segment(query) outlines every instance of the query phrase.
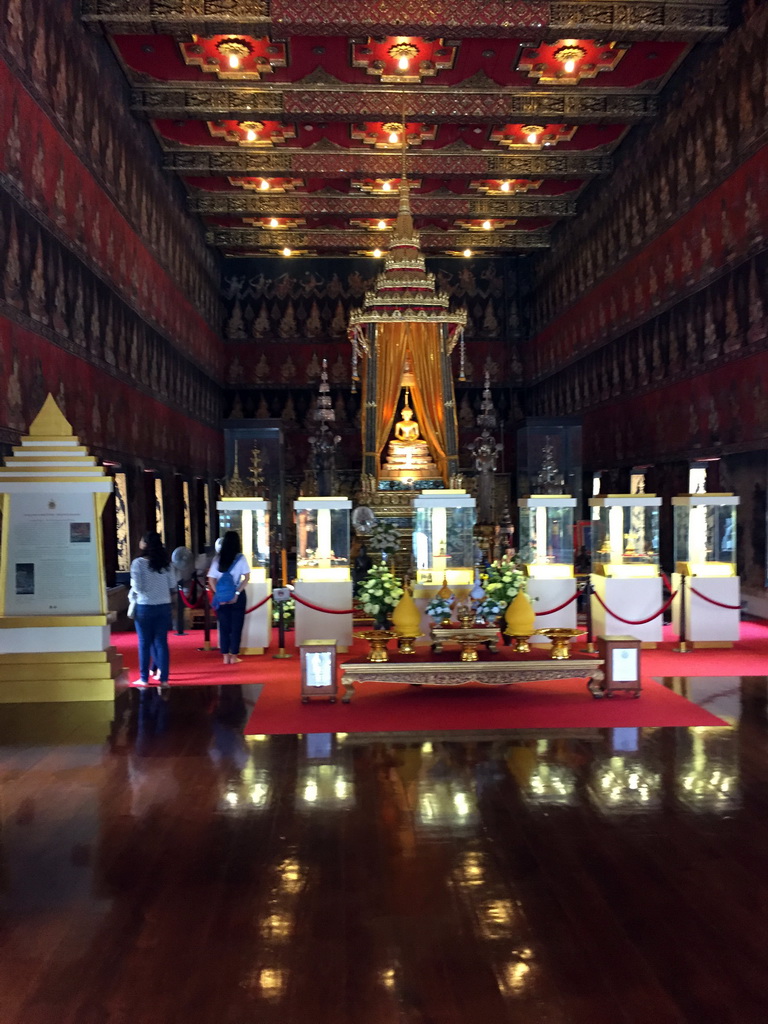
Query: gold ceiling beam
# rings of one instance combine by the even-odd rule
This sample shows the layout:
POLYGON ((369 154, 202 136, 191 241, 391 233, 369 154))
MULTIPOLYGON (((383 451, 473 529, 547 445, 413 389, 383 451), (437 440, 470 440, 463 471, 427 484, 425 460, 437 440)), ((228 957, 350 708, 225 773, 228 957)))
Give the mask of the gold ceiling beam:
POLYGON ((331 12, 324 0, 307 0, 299 5, 280 0, 154 0, 82 0, 82 18, 112 33, 138 33, 143 34, 191 32, 208 35, 220 32, 341 35, 443 35, 449 19, 451 37, 512 37, 534 33, 543 39, 562 37, 640 39, 704 39, 725 33, 729 21, 728 0, 694 3, 687 0, 569 0, 561 3, 531 2, 510 4, 508 17, 500 24, 496 8, 482 0, 464 0, 460 5, 430 4, 391 5, 389 17, 368 0, 348 0, 331 12))
MULTIPOLYGON (((385 218, 394 216, 392 193, 371 195, 358 193, 346 195, 319 193, 286 195, 270 192, 194 192, 187 198, 190 212, 210 216, 285 216, 340 215, 351 217, 385 218)), ((479 218, 516 217, 552 217, 575 216, 577 200, 561 196, 503 195, 489 197, 476 195, 456 196, 411 194, 411 208, 415 216, 479 218)))
MULTIPOLYGON (((234 227, 214 227, 207 230, 206 239, 209 244, 220 247, 256 249, 263 251, 273 251, 286 246, 292 249, 333 250, 347 253, 356 250, 370 250, 378 244, 381 249, 381 240, 373 232, 335 229, 331 230, 299 230, 281 231, 234 227)), ((471 232, 456 230, 437 231, 425 230, 419 232, 422 250, 429 251, 461 250, 467 248, 474 250, 502 250, 517 249, 524 250, 547 248, 550 244, 550 229, 508 230, 471 232)))
MULTIPOLYGON (((332 146, 324 148, 249 151, 244 148, 221 148, 193 146, 173 146, 164 140, 163 167, 183 174, 207 176, 226 175, 269 176, 284 175, 340 178, 350 174, 396 178, 400 176, 400 158, 398 154, 365 151, 332 146)), ((442 149, 409 154, 408 169, 412 176, 425 175, 498 178, 581 177, 607 174, 612 168, 612 157, 598 151, 558 151, 554 148, 536 152, 502 153, 447 146, 442 149)))
MULTIPOLYGON (((303 123, 331 120, 344 122, 375 121, 401 118, 402 93, 376 86, 354 86, 341 83, 332 88, 298 83, 240 87, 215 83, 203 85, 143 85, 132 90, 132 110, 151 118, 288 120, 303 123)), ((454 87, 429 87, 409 92, 407 98, 408 118, 435 124, 447 123, 490 124, 513 121, 517 118, 546 118, 551 122, 562 120, 575 124, 600 122, 631 123, 652 119, 658 111, 658 100, 652 93, 625 89, 516 89, 492 88, 492 82, 485 89, 454 87)))

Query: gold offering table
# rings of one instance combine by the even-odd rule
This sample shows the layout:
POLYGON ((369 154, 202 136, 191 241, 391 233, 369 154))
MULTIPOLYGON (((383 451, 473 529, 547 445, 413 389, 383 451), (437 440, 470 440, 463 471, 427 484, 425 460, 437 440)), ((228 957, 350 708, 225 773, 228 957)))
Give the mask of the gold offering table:
POLYGON ((499 658, 468 663, 460 661, 441 660, 418 662, 406 659, 389 661, 385 663, 359 662, 346 662, 341 665, 341 681, 344 691, 341 703, 349 703, 354 693, 354 684, 369 682, 437 686, 452 686, 475 682, 500 686, 532 681, 586 678, 588 690, 595 696, 604 678, 602 669, 604 662, 598 659, 573 659, 555 662, 550 659, 522 658, 518 660, 499 658))
POLYGON ((446 627, 437 627, 432 629, 430 634, 432 641, 431 648, 434 654, 442 652, 444 644, 457 643, 462 649, 462 660, 477 661, 476 651, 478 647, 484 644, 490 652, 496 653, 498 648, 498 629, 494 627, 473 626, 456 628, 446 627), (474 651, 475 657, 464 657, 465 652, 469 653, 474 651))

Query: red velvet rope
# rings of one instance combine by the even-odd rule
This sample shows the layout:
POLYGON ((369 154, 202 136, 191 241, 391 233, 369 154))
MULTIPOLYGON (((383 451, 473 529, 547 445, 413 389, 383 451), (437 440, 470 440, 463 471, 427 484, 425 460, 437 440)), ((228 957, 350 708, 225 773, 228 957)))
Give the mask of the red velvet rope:
POLYGON ((671 582, 668 576, 660 569, 660 575, 662 579, 664 585, 667 590, 671 593, 672 591, 672 587, 671 582))
POLYGON ((592 592, 594 596, 605 610, 614 618, 628 625, 635 625, 646 624, 664 613, 670 606, 677 593, 676 590, 659 610, 655 613, 641 620, 630 620, 621 616, 610 610, 600 596, 593 590, 592 592))
POLYGON ((325 613, 334 614, 353 614, 355 609, 331 609, 318 606, 300 597, 294 592, 293 595, 293 599, 303 605, 313 610, 325 613))
POLYGON ((537 616, 543 616, 552 614, 566 607, 578 598, 580 591, 579 589, 575 593, 561 604, 555 607, 545 611, 537 611, 533 614, 537 616))
POLYGON ((702 593, 696 589, 689 583, 689 590, 698 597, 714 605, 724 609, 739 611, 741 610, 741 605, 731 605, 720 602, 702 593))
POLYGON ((271 594, 269 594, 260 601, 250 608, 246 609, 245 614, 249 614, 256 610, 257 610, 269 601, 271 597, 271 594))
POLYGON ((179 588, 178 592, 180 595, 183 603, 187 608, 192 609, 199 607, 203 603, 204 597, 204 588, 197 600, 193 603, 187 600, 186 596, 181 588, 179 588))

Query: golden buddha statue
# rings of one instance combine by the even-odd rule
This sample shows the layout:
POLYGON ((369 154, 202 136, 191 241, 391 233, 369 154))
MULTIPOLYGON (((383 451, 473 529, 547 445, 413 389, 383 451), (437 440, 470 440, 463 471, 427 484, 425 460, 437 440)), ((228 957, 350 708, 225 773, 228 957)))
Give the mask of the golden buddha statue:
POLYGON ((389 443, 387 457, 381 475, 385 479, 430 479, 439 475, 426 441, 421 438, 419 426, 413 419, 414 414, 409 401, 409 390, 406 389, 405 400, 400 419, 394 426, 394 437, 389 443))
POLYGON ((402 411, 402 419, 395 424, 394 433, 397 440, 410 443, 419 440, 420 433, 418 424, 412 420, 413 412, 409 405, 405 405, 402 411))

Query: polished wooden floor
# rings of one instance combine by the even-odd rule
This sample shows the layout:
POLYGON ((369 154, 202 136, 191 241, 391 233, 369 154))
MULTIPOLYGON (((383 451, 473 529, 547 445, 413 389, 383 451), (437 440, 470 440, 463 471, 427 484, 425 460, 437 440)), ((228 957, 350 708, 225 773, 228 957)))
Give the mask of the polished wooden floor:
POLYGON ((763 678, 691 681, 692 695, 730 703, 734 728, 581 731, 371 738, 339 735, 242 737, 252 695, 235 687, 174 692, 166 703, 153 690, 117 706, 3 707, 0 735, 0 1024, 560 1024, 764 1024, 768 1018, 768 681, 763 678))

